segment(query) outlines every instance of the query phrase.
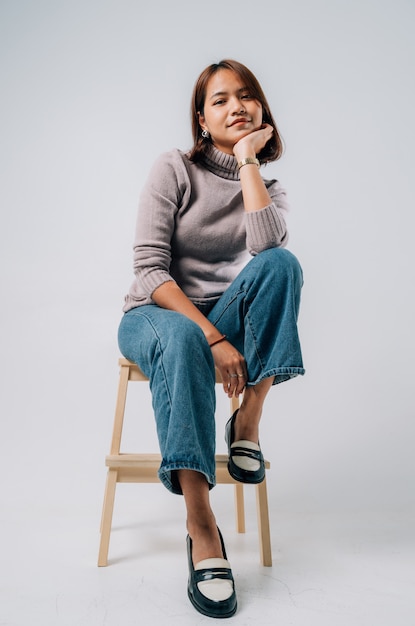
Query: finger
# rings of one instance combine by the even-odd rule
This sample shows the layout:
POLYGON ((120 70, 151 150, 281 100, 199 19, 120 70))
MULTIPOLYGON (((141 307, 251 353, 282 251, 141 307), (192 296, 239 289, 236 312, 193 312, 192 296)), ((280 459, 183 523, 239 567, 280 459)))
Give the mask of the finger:
POLYGON ((244 375, 239 375, 236 373, 230 373, 228 378, 227 389, 228 396, 231 397, 235 395, 239 395, 243 389, 245 384, 244 382, 245 378, 244 375))
POLYGON ((235 388, 230 379, 224 387, 225 392, 229 398, 232 398, 235 392, 235 388))
POLYGON ((231 378, 227 377, 226 380, 223 385, 224 390, 228 397, 232 397, 234 393, 235 389, 235 386, 231 378))
POLYGON ((233 393, 238 396, 242 393, 245 388, 248 378, 247 371, 246 362, 244 358, 240 358, 238 363, 235 363, 235 368, 228 370, 228 374, 229 378, 228 382, 230 382, 230 390, 233 389, 233 393))
POLYGON ((245 388, 247 379, 245 374, 241 373, 239 373, 238 376, 238 382, 236 390, 237 395, 241 394, 245 388))
POLYGON ((236 385, 235 384, 235 378, 228 373, 226 380, 225 391, 225 393, 229 396, 227 397, 232 397, 234 394, 236 385))

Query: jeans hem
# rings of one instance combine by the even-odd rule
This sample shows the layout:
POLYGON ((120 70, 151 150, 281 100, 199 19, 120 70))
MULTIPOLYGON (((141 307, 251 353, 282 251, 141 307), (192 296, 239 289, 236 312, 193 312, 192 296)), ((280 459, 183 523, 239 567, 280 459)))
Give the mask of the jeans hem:
POLYGON ((261 373, 259 377, 253 381, 248 381, 246 386, 254 386, 263 380, 269 377, 274 376, 274 380, 273 385, 275 385, 291 379, 299 375, 305 375, 305 369, 301 367, 281 367, 279 368, 274 368, 261 373))
POLYGON ((172 494, 183 495, 178 481, 173 478, 171 474, 179 470, 189 470, 198 472, 204 475, 208 483, 210 491, 216 484, 216 477, 214 473, 210 473, 201 468, 200 466, 194 463, 184 462, 177 462, 173 463, 165 464, 159 468, 158 473, 159 478, 162 483, 172 494))

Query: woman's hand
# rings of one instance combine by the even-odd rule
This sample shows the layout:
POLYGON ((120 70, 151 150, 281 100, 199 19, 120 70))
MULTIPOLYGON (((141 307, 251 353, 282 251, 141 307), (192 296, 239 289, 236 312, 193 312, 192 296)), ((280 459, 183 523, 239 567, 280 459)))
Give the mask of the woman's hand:
POLYGON ((233 150, 234 154, 238 161, 248 157, 254 157, 263 149, 266 144, 272 137, 274 130, 272 126, 268 124, 264 124, 259 128, 249 133, 243 137, 234 145, 233 150))
POLYGON ((245 387, 247 380, 247 371, 245 359, 239 352, 230 342, 223 340, 211 347, 214 362, 221 375, 223 383, 223 387, 225 392, 229 398, 240 395, 245 387))

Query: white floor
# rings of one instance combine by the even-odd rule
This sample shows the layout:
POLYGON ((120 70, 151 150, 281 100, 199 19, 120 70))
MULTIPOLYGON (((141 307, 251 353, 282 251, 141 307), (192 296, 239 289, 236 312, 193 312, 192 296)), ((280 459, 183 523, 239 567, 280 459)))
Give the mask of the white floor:
MULTIPOLYGON (((108 568, 97 568, 98 528, 105 471, 93 474, 93 482, 83 481, 77 471, 58 488, 58 480, 48 479, 49 489, 39 495, 33 487, 39 478, 33 466, 36 482, 27 474, 25 497, 15 485, 6 490, 1 518, 2 526, 1 537, 0 626, 126 626, 150 623, 182 626, 216 622, 198 614, 187 599, 185 539, 182 499, 171 495, 160 485, 118 485, 108 568), (99 480, 102 489, 99 494, 96 488, 99 480)), ((229 621, 240 625, 327 626, 412 626, 415 622, 415 570, 414 519, 407 515, 347 514, 304 514, 271 510, 274 566, 270 569, 259 566, 253 488, 246 488, 247 530, 246 535, 236 535, 233 525, 232 487, 220 485, 212 493, 216 514, 225 539, 237 586, 239 610, 229 621)), ((24 490, 24 480, 18 479, 17 484, 24 490)))

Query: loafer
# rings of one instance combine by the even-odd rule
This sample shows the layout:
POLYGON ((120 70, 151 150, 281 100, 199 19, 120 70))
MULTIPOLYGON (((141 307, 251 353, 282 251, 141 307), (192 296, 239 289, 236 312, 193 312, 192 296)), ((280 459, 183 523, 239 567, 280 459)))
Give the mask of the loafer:
POLYGON ((225 440, 228 446, 228 470, 230 474, 236 481, 249 484, 259 484, 265 479, 265 462, 259 444, 245 440, 234 442, 234 424, 239 409, 237 409, 228 421, 225 430, 225 440))
POLYGON ((222 536, 218 528, 224 558, 211 558, 203 560, 194 565, 192 555, 192 541, 189 535, 187 537, 187 547, 189 574, 188 583, 188 596, 192 604, 198 612, 206 616, 216 618, 227 618, 233 616, 237 609, 237 602, 234 581, 230 565, 227 559, 225 548, 222 536))

